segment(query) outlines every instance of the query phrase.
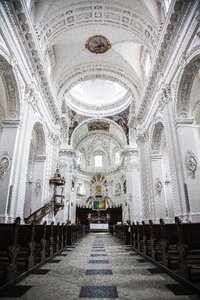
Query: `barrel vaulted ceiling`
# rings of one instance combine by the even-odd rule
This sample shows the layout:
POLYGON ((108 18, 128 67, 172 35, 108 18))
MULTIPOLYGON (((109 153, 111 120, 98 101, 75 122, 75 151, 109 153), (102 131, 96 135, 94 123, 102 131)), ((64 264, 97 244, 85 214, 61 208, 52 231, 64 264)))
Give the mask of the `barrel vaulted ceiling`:
MULTIPOLYGON (((127 92, 124 107, 118 103, 120 110, 129 105, 131 101, 134 101, 136 106, 139 100, 144 81, 144 77, 142 64, 147 51, 152 58, 155 49, 157 32, 161 22, 160 6, 159 1, 152 0, 68 0, 51 0, 47 1, 35 1, 32 10, 32 18, 40 43, 42 51, 49 65, 51 76, 51 81, 57 98, 61 106, 63 99, 71 97, 70 91, 72 87, 82 82, 98 79, 106 80, 111 83, 116 82, 124 87, 127 92), (91 53, 85 46, 88 39, 96 35, 101 35, 107 38, 111 45, 109 50, 101 54, 91 53)), ((82 103, 77 102, 80 108, 82 103)), ((72 104, 72 109, 77 106, 72 104)), ((85 110, 86 115, 89 112, 85 110)))

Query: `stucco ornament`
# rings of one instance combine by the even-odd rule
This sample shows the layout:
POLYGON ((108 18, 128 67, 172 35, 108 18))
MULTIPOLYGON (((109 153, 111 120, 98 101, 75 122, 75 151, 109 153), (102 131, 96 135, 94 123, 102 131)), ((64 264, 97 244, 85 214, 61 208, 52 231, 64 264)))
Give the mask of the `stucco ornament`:
POLYGON ((160 179, 156 179, 155 185, 155 189, 158 195, 159 193, 159 196, 162 190, 162 186, 163 187, 162 183, 160 179))
POLYGON ((35 190, 36 196, 40 196, 39 195, 42 189, 42 184, 40 179, 37 179, 35 183, 35 190))
POLYGON ((4 178, 7 171, 10 165, 10 160, 8 156, 7 155, 3 155, 0 161, 0 178, 2 179, 4 178))
POLYGON ((185 164, 186 168, 189 172, 190 175, 192 175, 193 179, 197 170, 198 165, 196 156, 194 154, 192 151, 188 151, 186 154, 185 159, 185 164))

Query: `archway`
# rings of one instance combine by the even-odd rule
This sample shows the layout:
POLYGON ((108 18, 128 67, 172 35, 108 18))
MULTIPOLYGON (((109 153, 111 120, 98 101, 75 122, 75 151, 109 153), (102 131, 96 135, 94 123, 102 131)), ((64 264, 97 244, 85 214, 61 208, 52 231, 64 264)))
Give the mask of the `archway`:
POLYGON ((166 221, 172 221, 174 216, 172 198, 172 192, 170 178, 169 160, 168 157, 167 147, 163 123, 159 120, 154 126, 153 130, 151 147, 152 147, 151 163, 154 187, 153 188, 154 194, 154 198, 155 218, 158 222, 161 217, 166 221))
POLYGON ((180 157, 182 169, 182 182, 179 183, 184 186, 186 212, 189 216, 190 213, 190 219, 194 221, 199 221, 200 217, 198 210, 199 196, 200 190, 197 179, 199 175, 200 144, 200 111, 199 106, 200 100, 199 96, 200 92, 200 55, 197 55, 191 59, 186 66, 181 78, 177 98, 177 130, 180 149, 180 157))
POLYGON ((24 206, 24 217, 27 217, 42 206, 43 189, 44 177, 43 179, 44 173, 45 164, 46 156, 46 152, 45 137, 43 127, 38 121, 33 127, 32 136, 29 155, 28 167, 26 185, 26 195, 25 199, 26 199, 24 206))
POLYGON ((11 205, 11 198, 13 187, 12 183, 10 186, 11 170, 14 166, 12 162, 15 146, 17 132, 19 125, 19 114, 20 116, 19 107, 19 96, 18 89, 14 73, 12 67, 5 58, 0 55, 0 180, 1 197, 0 214, 0 221, 4 221, 3 222, 9 218, 11 205))

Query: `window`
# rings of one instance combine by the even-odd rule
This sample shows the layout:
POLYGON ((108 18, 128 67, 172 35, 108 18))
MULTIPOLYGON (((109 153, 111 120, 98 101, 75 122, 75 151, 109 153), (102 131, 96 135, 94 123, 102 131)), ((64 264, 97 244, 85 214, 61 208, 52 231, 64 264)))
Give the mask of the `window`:
POLYGON ((102 156, 100 155, 96 155, 95 158, 95 167, 102 167, 102 156))

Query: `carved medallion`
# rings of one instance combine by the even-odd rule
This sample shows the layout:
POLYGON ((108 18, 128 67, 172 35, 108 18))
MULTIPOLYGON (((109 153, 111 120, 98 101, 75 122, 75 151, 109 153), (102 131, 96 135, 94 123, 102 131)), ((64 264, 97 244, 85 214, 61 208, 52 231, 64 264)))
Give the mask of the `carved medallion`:
POLYGON ((94 36, 89 38, 85 45, 85 46, 90 52, 98 54, 103 53, 104 53, 109 49, 111 48, 111 45, 107 38, 101 35, 96 35, 94 36))
POLYGON ((193 152, 192 151, 188 151, 186 154, 185 158, 185 162, 186 168, 192 176, 193 177, 194 177, 197 170, 198 162, 197 164, 197 159, 193 152))

